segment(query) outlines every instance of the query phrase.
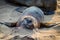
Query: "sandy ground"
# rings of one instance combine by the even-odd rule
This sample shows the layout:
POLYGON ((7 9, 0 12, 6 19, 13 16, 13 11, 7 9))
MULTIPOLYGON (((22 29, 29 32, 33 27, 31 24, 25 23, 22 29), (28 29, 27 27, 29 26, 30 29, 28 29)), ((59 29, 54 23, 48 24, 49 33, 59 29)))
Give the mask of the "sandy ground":
MULTIPOLYGON (((39 29, 39 30, 37 29, 37 30, 34 29, 34 30, 28 30, 28 29, 19 28, 18 30, 17 28, 9 28, 6 26, 5 25, 2 25, 0 24, 0 30, 1 32, 0 33, 3 33, 1 35, 5 36, 4 35, 10 35, 11 38, 14 37, 15 35, 20 35, 22 38, 23 36, 30 36, 34 38, 39 38, 37 40, 60 40, 60 30, 59 31, 60 27, 54 27, 54 28, 44 28, 44 29, 39 29), (53 37, 50 37, 51 35, 53 35, 53 37), (12 30, 14 30, 13 32, 12 30), (15 32, 15 31, 17 31, 15 32), (12 37, 11 36, 12 35, 12 37), (10 35, 11 34, 11 35, 10 35), (44 35, 43 35, 44 34, 44 35)), ((21 13, 20 12, 18 12, 15 10, 16 8, 23 8, 18 6, 14 6, 5 2, 4 0, 2 0, 0 1, 0 22, 17 22, 21 13)), ((59 11, 56 11, 56 14, 47 16, 45 15, 45 18, 44 21, 46 23, 46 22, 59 23, 60 22, 60 15, 59 15, 59 11)), ((4 38, 3 40, 8 40, 8 37, 4 38)), ((58 9, 59 9, 59 8, 58 9)), ((1 40, 2 40, 2 39, 1 40)))

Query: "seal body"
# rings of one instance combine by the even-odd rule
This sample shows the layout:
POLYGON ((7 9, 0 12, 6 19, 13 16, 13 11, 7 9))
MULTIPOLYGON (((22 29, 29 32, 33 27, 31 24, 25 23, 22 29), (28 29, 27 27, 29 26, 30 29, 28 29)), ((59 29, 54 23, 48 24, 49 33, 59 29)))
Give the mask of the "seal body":
POLYGON ((42 10, 37 7, 33 6, 31 7, 30 7, 24 10, 22 14, 21 14, 19 19, 17 23, 17 26, 22 26, 20 25, 24 26, 23 25, 28 28, 36 28, 40 27, 40 23, 42 23, 44 19, 44 14, 42 10))

